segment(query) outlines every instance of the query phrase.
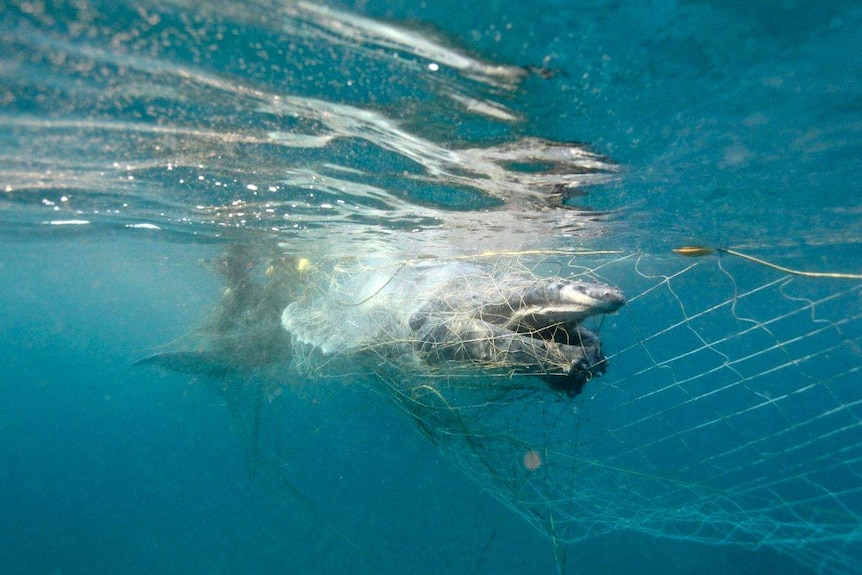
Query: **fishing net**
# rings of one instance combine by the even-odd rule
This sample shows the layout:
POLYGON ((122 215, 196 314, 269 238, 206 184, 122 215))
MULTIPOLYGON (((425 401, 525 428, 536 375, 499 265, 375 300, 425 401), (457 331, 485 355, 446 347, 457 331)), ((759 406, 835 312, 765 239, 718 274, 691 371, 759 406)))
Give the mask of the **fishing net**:
MULTIPOLYGON (((858 441, 862 403, 858 385, 862 363, 862 283, 857 279, 803 277, 734 257, 731 252, 698 259, 636 255, 509 256, 492 259, 489 274, 474 287, 487 289, 487 278, 510 274, 535 277, 556 275, 623 287, 629 300, 616 314, 585 319, 606 354, 607 371, 600 378, 588 374, 581 395, 559 393, 536 377, 515 370, 416 365, 413 342, 389 346, 405 336, 394 326, 401 320, 392 293, 422 293, 425 274, 408 273, 411 262, 371 267, 354 262, 328 267, 326 287, 306 276, 299 297, 311 298, 320 314, 307 314, 309 337, 296 347, 298 367, 307 374, 323 376, 362 372, 373 374, 371 389, 394 401, 415 423, 420 431, 480 486, 548 535, 562 556, 566 544, 622 529, 709 543, 772 547, 791 554, 821 573, 844 572, 859 556, 862 504, 862 444, 858 441)), ((445 272, 437 280, 441 286, 449 280, 445 272)))
POLYGON ((466 385, 457 379, 417 380, 412 387, 391 379, 387 390, 433 442, 482 487, 546 533, 559 545, 622 529, 704 542, 776 547, 825 572, 844 572, 858 553, 860 530, 862 451, 858 438, 862 405, 859 390, 862 283, 795 277, 724 257, 693 261, 641 256, 622 257, 605 263, 577 257, 567 263, 573 275, 588 275, 623 287, 630 296, 625 309, 606 320, 600 335, 610 363, 606 375, 588 383, 582 396, 572 399, 527 386, 466 385))
POLYGON ((293 340, 295 364, 303 373, 339 373, 332 366, 344 358, 354 364, 359 360, 374 366, 371 371, 396 374, 409 389, 412 378, 483 373, 500 375, 496 385, 503 385, 516 374, 527 373, 542 376, 550 386, 576 396, 586 381, 605 368, 598 337, 583 325, 585 318, 617 310, 625 301, 619 290, 603 284, 559 277, 540 277, 519 262, 499 259, 491 265, 429 258, 371 265, 355 260, 338 263, 330 269, 307 272, 302 288, 281 315, 283 327, 293 340))

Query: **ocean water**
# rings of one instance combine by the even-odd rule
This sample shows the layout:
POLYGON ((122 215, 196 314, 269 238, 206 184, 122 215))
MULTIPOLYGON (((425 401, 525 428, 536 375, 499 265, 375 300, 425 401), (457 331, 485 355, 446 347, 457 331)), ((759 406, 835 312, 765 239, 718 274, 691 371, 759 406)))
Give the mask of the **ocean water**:
POLYGON ((7 573, 743 573, 854 573, 862 555, 862 391, 862 195, 858 175, 862 146, 862 11, 855 2, 549 2, 533 3, 371 2, 318 4, 283 2, 8 2, 0 5, 0 572, 7 573), (292 369, 229 380, 132 365, 187 338, 217 306, 224 289, 217 263, 230 244, 316 262, 341 256, 473 258, 493 251, 496 265, 527 264, 538 273, 589 276, 621 287, 630 303, 599 326, 609 370, 575 399, 550 393, 465 421, 464 441, 427 412, 430 433, 386 398, 374 373, 313 377, 292 369), (691 260, 670 251, 685 244, 732 249, 691 260), (527 447, 543 454, 539 471, 517 467, 527 447), (785 267, 783 271, 733 255, 735 251, 785 267), (801 276, 786 269, 852 277, 801 276))

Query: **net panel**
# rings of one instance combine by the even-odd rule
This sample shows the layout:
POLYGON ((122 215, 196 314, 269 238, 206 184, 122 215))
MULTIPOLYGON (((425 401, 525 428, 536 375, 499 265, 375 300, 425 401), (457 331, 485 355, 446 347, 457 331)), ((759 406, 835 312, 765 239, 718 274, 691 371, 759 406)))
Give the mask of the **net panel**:
POLYGON ((381 377, 384 389, 430 439, 474 480, 561 545, 615 530, 632 529, 656 535, 721 544, 769 546, 791 553, 820 572, 843 572, 859 558, 862 504, 860 423, 862 399, 859 388, 862 328, 862 283, 795 277, 728 257, 695 260, 637 255, 606 261, 577 257, 566 264, 572 275, 624 286, 630 300, 618 314, 604 318, 599 330, 609 365, 606 375, 588 382, 582 395, 574 399, 547 392, 531 378, 510 374, 493 377, 459 374, 422 374, 390 373, 381 377))
MULTIPOLYGON (((283 392, 326 394, 314 382, 322 377, 364 386, 390 400, 469 478, 547 535, 558 549, 611 531, 634 530, 657 536, 751 547, 768 546, 791 554, 820 573, 843 573, 859 560, 862 531, 862 442, 858 441, 862 416, 862 281, 801 277, 728 255, 695 259, 634 254, 506 254, 445 261, 426 259, 369 263, 353 259, 311 263, 299 257, 276 257, 258 278, 248 276, 248 253, 236 252, 239 266, 218 266, 230 286, 203 335, 218 352, 268 382, 222 386, 257 460, 268 462, 300 501, 306 496, 293 486, 284 462, 290 461, 303 427, 320 428, 314 417, 291 410, 292 432, 286 431, 283 392), (628 302, 612 314, 585 315, 579 325, 600 340, 607 369, 582 373, 586 381, 580 394, 564 393, 548 385, 549 371, 526 374, 513 365, 493 363, 475 355, 434 362, 423 356, 411 319, 430 300, 446 326, 461 315, 495 319, 541 297, 512 298, 513 290, 551 277, 622 287, 628 302)), ((553 339, 555 331, 514 331, 496 341, 492 354, 516 338, 553 339)), ((571 347, 594 345, 595 341, 566 341, 571 347)))

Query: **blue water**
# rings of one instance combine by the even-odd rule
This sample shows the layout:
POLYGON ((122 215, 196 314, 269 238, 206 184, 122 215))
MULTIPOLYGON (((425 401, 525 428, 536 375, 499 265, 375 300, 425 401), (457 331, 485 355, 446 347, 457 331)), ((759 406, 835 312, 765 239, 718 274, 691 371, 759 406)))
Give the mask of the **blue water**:
MULTIPOLYGON (((313 514, 277 480, 258 470, 222 402, 202 384, 184 375, 157 376, 129 366, 144 351, 181 332, 212 304, 213 281, 197 265, 201 247, 116 240, 74 243, 75 257, 72 261, 64 243, 21 242, 4 257, 6 338, 3 348, 2 450, 3 454, 0 530, 3 540, 2 570, 7 573, 361 572, 556 572, 549 540, 469 482, 386 403, 366 392, 345 387, 308 417, 316 428, 294 430, 311 438, 309 461, 290 462, 292 480, 322 511, 313 514), (158 333, 138 327, 143 323, 160 328, 158 333)), ((569 570, 601 572, 808 573, 794 562, 769 550, 755 551, 662 540, 623 531, 570 547, 569 570)))
MULTIPOLYGON (((207 378, 135 368, 131 363, 195 328, 210 311, 223 289, 208 263, 228 241, 259 245, 287 239, 299 255, 314 253, 329 237, 372 238, 349 248, 370 251, 393 245, 420 253, 436 245, 437 222, 454 235, 440 251, 468 251, 486 240, 460 240, 461 221, 447 217, 500 204, 446 163, 443 175, 428 176, 437 149, 488 148, 529 138, 585 143, 615 166, 610 177, 565 200, 596 215, 581 230, 496 233, 505 248, 612 248, 660 255, 683 243, 737 247, 794 268, 862 273, 862 193, 858 176, 862 146, 862 11, 855 2, 551 2, 532 3, 372 2, 331 7, 416 34, 444 47, 488 65, 546 67, 549 79, 533 72, 513 81, 472 74, 441 63, 435 76, 426 65, 435 58, 325 28, 321 15, 262 0, 213 9, 190 2, 37 3, 6 1, 0 4, 0 419, 0 573, 557 573, 818 573, 817 558, 800 561, 784 548, 697 543, 694 537, 655 537, 632 525, 554 550, 549 539, 470 480, 393 406, 355 381, 316 383, 285 373, 298 391, 264 447, 290 446, 260 455, 248 429, 249 413, 236 414, 207 378), (277 106, 272 94, 376 113, 440 148, 418 145, 414 156, 402 150, 409 140, 353 126, 354 112, 277 106), (502 105, 512 118, 476 113, 451 95, 502 105), (287 452, 286 474, 266 467, 287 452), (362 208, 339 213, 338 198, 362 208), (311 138, 285 144, 290 132, 311 138), (321 195, 336 208, 319 207, 321 195)), ((859 477, 859 439, 836 438, 836 457, 846 456, 848 504, 859 477)), ((859 291, 841 300, 850 319, 841 337, 859 343, 859 291)), ((857 353, 834 353, 832 368, 852 384, 862 365, 857 353)), ((857 526, 829 566, 850 566, 861 550, 857 526)), ((830 397, 855 406, 859 390, 847 385, 830 397)), ((614 281, 630 296, 646 288, 618 273, 614 281)), ((471 179, 497 181, 467 162, 459 167, 471 179)), ((646 333, 663 324, 661 309, 639 327, 646 333)), ((847 289, 818 283, 811 298, 847 289)), ((844 429, 859 432, 859 414, 844 429)), ((858 521, 862 506, 846 511, 858 521)), ((765 431, 739 429, 740 437, 765 431)))

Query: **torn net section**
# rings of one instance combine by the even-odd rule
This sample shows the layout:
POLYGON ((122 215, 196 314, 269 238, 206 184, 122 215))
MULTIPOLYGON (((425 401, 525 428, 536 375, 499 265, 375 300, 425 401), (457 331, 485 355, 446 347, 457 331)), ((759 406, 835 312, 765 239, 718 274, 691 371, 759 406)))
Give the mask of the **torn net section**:
POLYGON ((380 388, 414 419, 420 430, 474 480, 561 545, 620 529, 717 544, 775 547, 824 573, 842 573, 862 558, 862 461, 860 372, 862 368, 862 283, 847 281, 794 277, 725 256, 699 260, 633 256, 606 261, 576 257, 567 262, 570 274, 621 286, 630 300, 620 312, 605 318, 599 332, 609 364, 606 374, 587 383, 582 396, 572 399, 531 383, 529 377, 389 373, 380 388))

